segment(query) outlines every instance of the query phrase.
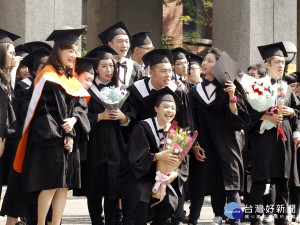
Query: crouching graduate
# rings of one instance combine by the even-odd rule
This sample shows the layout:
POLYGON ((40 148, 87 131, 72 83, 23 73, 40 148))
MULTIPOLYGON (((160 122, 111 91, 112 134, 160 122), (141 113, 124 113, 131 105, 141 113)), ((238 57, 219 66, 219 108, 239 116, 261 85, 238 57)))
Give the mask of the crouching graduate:
POLYGON ((170 89, 166 87, 148 96, 144 99, 146 105, 154 109, 158 116, 138 122, 135 126, 129 142, 128 148, 129 170, 122 178, 121 186, 131 205, 133 210, 134 225, 146 225, 147 221, 153 221, 151 224, 155 225, 160 224, 165 224, 167 220, 177 208, 178 200, 182 193, 183 185, 187 178, 187 164, 186 157, 182 162, 176 155, 172 155, 170 150, 161 151, 165 141, 165 135, 171 124, 170 123, 174 118, 176 114, 176 109, 180 106, 181 102, 180 98, 170 89), (171 166, 179 167, 175 171, 168 173, 168 179, 162 183, 167 186, 166 194, 162 201, 158 199, 152 198, 152 188, 155 182, 157 161, 163 161, 171 166))

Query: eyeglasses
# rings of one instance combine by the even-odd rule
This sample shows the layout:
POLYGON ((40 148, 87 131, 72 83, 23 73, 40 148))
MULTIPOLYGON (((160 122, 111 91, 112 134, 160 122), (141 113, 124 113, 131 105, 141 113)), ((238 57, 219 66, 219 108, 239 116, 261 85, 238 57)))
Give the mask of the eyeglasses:
POLYGON ((148 51, 150 51, 154 50, 154 47, 137 47, 143 49, 144 49, 148 51))
POLYGON ((181 66, 185 65, 189 65, 189 62, 181 62, 179 63, 175 63, 175 65, 181 66))

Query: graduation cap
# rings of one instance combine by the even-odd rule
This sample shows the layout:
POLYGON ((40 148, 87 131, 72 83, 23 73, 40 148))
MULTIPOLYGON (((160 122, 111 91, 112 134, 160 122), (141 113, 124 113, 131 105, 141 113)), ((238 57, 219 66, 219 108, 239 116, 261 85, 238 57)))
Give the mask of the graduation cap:
POLYGON ((47 59, 51 52, 48 49, 44 48, 40 48, 35 50, 29 54, 22 60, 22 64, 23 64, 28 67, 31 71, 37 71, 38 68, 40 64, 42 64, 46 63, 47 59))
POLYGON ((159 102, 166 101, 174 102, 176 105, 176 110, 177 110, 181 107, 182 103, 182 102, 179 96, 168 87, 166 87, 152 93, 146 97, 142 100, 145 104, 150 112, 155 112, 154 108, 159 102))
POLYGON ((136 46, 137 47, 144 45, 152 44, 152 42, 148 35, 148 34, 152 32, 150 32, 144 31, 146 32, 140 32, 133 35, 132 36, 132 40, 131 45, 133 50, 136 46))
POLYGON ((85 29, 74 29, 70 27, 67 28, 69 29, 54 30, 49 36, 46 40, 47 41, 54 41, 55 44, 66 43, 74 44, 77 45, 79 36, 83 33, 85 29))
POLYGON ((112 40, 116 35, 123 34, 128 35, 130 41, 132 38, 129 31, 123 21, 120 21, 105 30, 98 35, 99 39, 101 40, 103 44, 106 44, 112 40))
POLYGON ((17 56, 24 57, 28 55, 29 53, 28 49, 22 44, 15 47, 15 52, 17 56))
POLYGON ((198 64, 200 67, 204 58, 198 55, 191 53, 189 55, 189 63, 190 65, 197 64, 198 64))
POLYGON ((288 56, 285 48, 282 42, 279 42, 271 44, 262 46, 258 46, 258 49, 263 59, 265 60, 270 57, 275 56, 287 57, 288 56))
POLYGON ((48 44, 44 42, 39 41, 35 41, 33 42, 29 42, 24 44, 25 47, 28 51, 30 53, 39 48, 44 48, 50 51, 50 52, 52 51, 52 47, 48 44))
POLYGON ((143 56, 142 59, 146 67, 150 66, 151 67, 157 64, 162 63, 173 63, 173 60, 172 55, 170 50, 166 49, 155 49, 151 51, 150 51, 143 56))
POLYGON ((75 70, 78 75, 79 75, 83 72, 88 72, 92 74, 94 74, 95 73, 94 68, 98 63, 99 59, 92 58, 88 58, 84 57, 86 58, 76 58, 75 70))
POLYGON ((211 72, 217 80, 219 84, 226 88, 225 83, 229 80, 233 82, 236 78, 240 71, 236 65, 236 64, 224 50, 223 52, 218 60, 212 69, 211 72))
POLYGON ((176 48, 171 50, 171 51, 173 58, 174 62, 176 62, 176 60, 180 59, 184 59, 186 58, 186 54, 188 55, 190 52, 180 47, 176 48))
POLYGON ((91 51, 87 53, 85 57, 92 58, 97 58, 99 60, 105 59, 109 59, 113 58, 113 55, 118 55, 118 53, 113 50, 110 46, 106 45, 102 45, 102 46, 97 47, 92 50, 91 51))
POLYGON ((16 39, 21 38, 21 37, 15 34, 14 34, 2 29, 0 29, 0 43, 8 43, 13 44, 16 39))

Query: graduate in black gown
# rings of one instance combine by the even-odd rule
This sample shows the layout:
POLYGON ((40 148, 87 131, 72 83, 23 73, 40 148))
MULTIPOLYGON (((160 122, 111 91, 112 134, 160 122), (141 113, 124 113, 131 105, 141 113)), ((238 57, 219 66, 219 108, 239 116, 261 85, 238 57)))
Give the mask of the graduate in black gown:
POLYGON ((176 48, 171 50, 171 51, 174 63, 173 66, 172 80, 174 80, 178 86, 181 86, 184 91, 188 92, 188 81, 186 80, 188 73, 189 64, 188 59, 189 52, 186 50, 180 47, 176 48))
POLYGON ((143 72, 143 77, 150 77, 150 76, 149 72, 150 68, 145 66, 145 65, 142 58, 146 53, 154 49, 153 43, 152 42, 148 34, 152 32, 139 32, 133 35, 132 34, 131 49, 131 59, 136 62, 137 62, 143 72))
POLYGON ((13 167, 15 171, 21 174, 21 178, 22 190, 24 194, 38 192, 38 225, 45 224, 45 219, 49 208, 51 204, 53 209, 52 218, 52 224, 59 225, 61 221, 62 216, 65 205, 68 189, 80 187, 80 161, 78 145, 78 141, 82 138, 86 139, 90 128, 87 116, 87 105, 85 97, 89 97, 89 95, 74 75, 74 61, 76 57, 77 45, 77 39, 85 29, 75 29, 67 27, 67 29, 57 30, 53 31, 47 40, 54 40, 55 45, 51 54, 48 59, 47 64, 37 77, 35 81, 35 86, 25 121, 23 135, 19 144, 14 160, 13 167), (78 126, 80 130, 80 136, 77 136, 75 129, 78 126))
MULTIPOLYGON (((239 192, 243 184, 243 164, 242 160, 243 138, 240 131, 250 122, 250 119, 244 102, 239 93, 243 93, 243 89, 237 81, 229 80, 225 73, 228 69, 228 65, 232 68, 234 76, 237 76, 237 70, 235 64, 217 64, 224 53, 213 47, 205 57, 202 63, 202 73, 206 76, 204 80, 191 89, 189 93, 189 98, 192 110, 194 125, 194 129, 198 130, 199 134, 197 140, 200 146, 191 147, 194 153, 191 155, 189 173, 189 192, 191 199, 191 203, 189 221, 190 224, 196 224, 200 213, 205 195, 212 194, 212 205, 216 216, 212 224, 221 224, 225 204, 222 193, 225 193, 229 202, 236 202, 240 204, 239 192), (212 74, 213 68, 219 71, 212 74)), ((239 220, 232 220, 230 224, 239 224, 239 220)))
MULTIPOLYGON (((49 49, 40 48, 35 50, 23 58, 22 62, 31 72, 31 77, 16 82, 14 107, 16 112, 16 116, 18 123, 18 135, 15 148, 11 155, 13 159, 20 138, 22 137, 23 126, 32 94, 33 90, 33 77, 39 73, 46 62, 50 53, 49 49)), ((25 201, 20 194, 23 191, 13 188, 17 186, 8 185, 6 193, 3 202, 0 215, 3 216, 7 215, 7 222, 8 224, 12 223, 17 220, 18 217, 26 218, 26 224, 33 224, 37 221, 36 210, 37 206, 36 202, 29 203, 25 201), (32 210, 28 209, 31 208, 32 210)), ((13 173, 12 177, 15 177, 10 180, 18 179, 16 177, 16 173, 12 170, 9 172, 13 173)), ((11 161, 10 159, 9 170, 11 167, 11 161)))
MULTIPOLYGON (((267 69, 266 79, 270 79, 272 84, 276 90, 281 84, 285 93, 282 115, 275 113, 271 115, 256 111, 249 106, 249 113, 251 117, 251 123, 249 127, 249 140, 251 147, 252 155, 251 166, 252 185, 250 193, 250 202, 252 206, 262 204, 265 187, 267 182, 275 183, 276 189, 276 199, 274 208, 279 205, 285 210, 275 211, 277 218, 274 222, 278 225, 285 225, 290 224, 287 217, 288 197, 288 180, 296 186, 299 185, 295 160, 295 148, 298 148, 300 139, 298 118, 296 114, 299 109, 299 101, 288 85, 284 81, 280 84, 276 82, 283 76, 285 64, 286 51, 282 42, 272 44, 258 47, 267 69), (262 135, 258 131, 263 120, 268 120, 282 127, 287 140, 280 134, 277 141, 277 128, 273 128, 269 130, 265 130, 262 135)), ((251 224, 259 225, 263 223, 257 217, 260 213, 253 210, 254 218, 251 218, 251 224)))
POLYGON ((98 35, 103 44, 107 44, 113 49, 114 49, 117 54, 114 55, 114 60, 117 66, 118 73, 119 77, 119 85, 121 89, 126 89, 134 82, 143 77, 143 72, 138 63, 130 59, 126 58, 128 52, 130 47, 130 43, 132 39, 129 31, 123 21, 120 21, 105 30, 98 35))
POLYGON ((183 185, 187 178, 187 166, 185 158, 175 171, 167 174, 169 177, 165 184, 171 184, 172 188, 167 187, 166 195, 162 201, 151 208, 151 204, 159 202, 157 198, 152 198, 152 188, 155 182, 156 172, 156 165, 157 161, 163 161, 168 164, 177 167, 180 161, 176 155, 172 155, 169 150, 161 151, 165 140, 165 134, 170 126, 170 122, 175 118, 176 110, 180 105, 182 100, 172 91, 167 87, 148 96, 144 100, 148 107, 148 109, 156 112, 157 116, 143 120, 137 123, 130 138, 128 148, 129 170, 123 175, 121 185, 125 194, 133 208, 134 225, 146 225, 147 221, 154 221, 150 224, 165 224, 167 220, 177 207, 178 197, 182 195, 183 185))
POLYGON ((188 58, 189 62, 189 66, 187 80, 188 81, 187 86, 188 90, 195 86, 200 82, 202 81, 201 75, 202 71, 201 65, 203 60, 203 57, 197 55, 192 53, 189 53, 189 57, 188 58))
MULTIPOLYGON (((99 59, 95 69, 96 75, 93 83, 89 91, 91 99, 88 105, 89 110, 88 114, 91 126, 90 138, 87 147, 87 153, 86 170, 84 176, 86 181, 85 188, 90 216, 93 225, 103 224, 102 217, 102 200, 104 196, 104 206, 105 224, 115 224, 117 210, 120 197, 120 190, 118 178, 119 167, 121 158, 120 154, 123 150, 125 146, 122 133, 122 126, 127 126, 131 120, 124 114, 122 109, 118 109, 112 110, 106 109, 99 97, 102 88, 112 86, 119 87, 119 79, 113 57, 117 53, 107 45, 103 45, 94 49, 85 56, 99 59)), ((127 224, 126 211, 126 203, 122 200, 123 217, 123 223, 127 224)))
POLYGON ((144 55, 143 60, 146 66, 150 68, 150 78, 146 78, 138 81, 134 83, 129 87, 130 95, 128 99, 130 105, 132 124, 136 123, 136 122, 147 118, 154 117, 153 112, 149 111, 146 106, 142 99, 149 95, 151 93, 161 89, 167 86, 181 98, 182 102, 181 106, 179 108, 175 118, 178 123, 180 127, 189 127, 192 123, 192 119, 191 112, 189 107, 187 95, 183 89, 179 87, 171 80, 172 72, 172 56, 170 51, 166 49, 156 49, 151 51, 144 55))

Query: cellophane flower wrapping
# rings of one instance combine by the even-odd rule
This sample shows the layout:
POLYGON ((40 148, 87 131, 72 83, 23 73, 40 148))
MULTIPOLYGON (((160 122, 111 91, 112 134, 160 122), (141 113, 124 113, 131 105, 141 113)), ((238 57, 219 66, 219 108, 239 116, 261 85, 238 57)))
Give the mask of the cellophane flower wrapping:
POLYGON ((113 110, 121 108, 124 103, 128 97, 129 96, 129 92, 125 90, 122 90, 118 87, 111 86, 109 87, 105 87, 101 89, 100 94, 100 98, 103 104, 106 109, 113 110))
MULTIPOLYGON (((177 155, 180 160, 180 163, 176 166, 172 166, 165 162, 161 161, 157 161, 157 171, 160 171, 161 173, 166 175, 167 173, 175 171, 179 166, 181 162, 189 152, 192 146, 198 135, 198 131, 195 131, 193 136, 190 135, 190 133, 189 128, 183 129, 178 126, 178 122, 174 120, 167 133, 167 134, 163 149, 163 151, 172 149, 172 150, 171 154, 177 155)), ((158 193, 152 193, 152 197, 155 198, 160 199, 162 194, 163 197, 167 193, 161 193, 161 188, 159 188, 157 192, 158 193)))
MULTIPOLYGON (((253 109, 259 112, 263 112, 271 107, 275 106, 275 104, 277 96, 277 90, 273 89, 273 86, 271 85, 270 78, 267 77, 259 79, 256 79, 248 75, 244 74, 241 83, 245 90, 247 98, 247 100, 253 109)), ((269 130, 277 126, 276 125, 276 124, 268 120, 264 120, 261 124, 259 133, 263 134, 265 130, 269 130)))

